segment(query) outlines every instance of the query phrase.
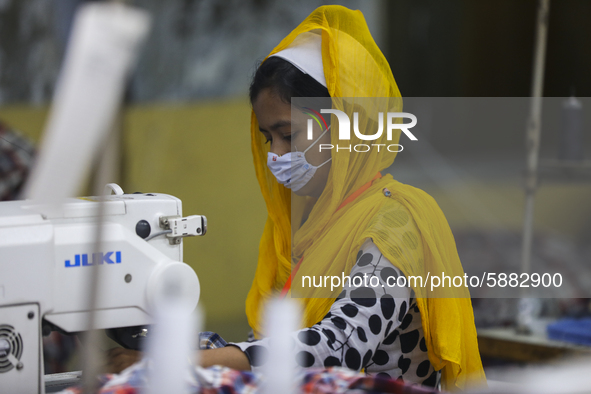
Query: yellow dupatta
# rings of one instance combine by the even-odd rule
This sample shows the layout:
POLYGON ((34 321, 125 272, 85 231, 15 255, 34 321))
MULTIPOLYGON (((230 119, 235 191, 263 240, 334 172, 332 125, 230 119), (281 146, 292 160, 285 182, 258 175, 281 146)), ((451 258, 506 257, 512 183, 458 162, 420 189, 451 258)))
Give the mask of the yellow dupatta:
MULTIPOLYGON (((366 238, 371 237, 381 252, 407 276, 424 276, 428 273, 464 276, 463 270, 448 223, 435 201, 421 190, 399 183, 387 175, 377 180, 354 201, 338 209, 345 200, 380 171, 392 164, 396 154, 373 151, 363 154, 346 151, 332 154, 333 159, 328 181, 324 191, 317 201, 292 195, 289 190, 278 183, 266 165, 268 149, 253 112, 251 118, 251 141, 255 169, 268 212, 268 217, 260 243, 257 269, 246 303, 247 318, 257 337, 261 336, 263 302, 277 295, 290 276, 293 260, 297 262, 306 253, 299 275, 316 275, 333 275, 348 274, 355 263, 357 253, 366 238), (292 227, 292 214, 297 224, 306 209, 313 202, 313 206, 304 225, 292 227), (392 193, 388 198, 384 194, 385 187, 392 193)), ((272 51, 269 56, 288 47, 299 34, 312 30, 321 31, 323 66, 330 97, 401 97, 388 63, 372 38, 361 11, 353 11, 341 6, 323 6, 315 10, 272 51)), ((468 290, 462 287, 446 293, 447 298, 431 298, 424 287, 414 286, 430 361, 436 370, 443 369, 443 387, 448 390, 463 389, 483 384, 485 380, 477 344, 472 308, 468 290)), ((323 319, 334 301, 313 288, 309 298, 301 299, 304 312, 304 326, 309 327, 323 319)), ((386 133, 375 143, 394 144, 398 142, 399 134, 391 141, 386 141, 386 133)), ((335 121, 331 130, 331 141, 337 141, 339 131, 335 121)), ((372 122, 362 113, 359 122, 361 130, 372 122)), ((352 136, 351 144, 363 142, 352 136)), ((294 286, 299 283, 296 275, 294 286)))

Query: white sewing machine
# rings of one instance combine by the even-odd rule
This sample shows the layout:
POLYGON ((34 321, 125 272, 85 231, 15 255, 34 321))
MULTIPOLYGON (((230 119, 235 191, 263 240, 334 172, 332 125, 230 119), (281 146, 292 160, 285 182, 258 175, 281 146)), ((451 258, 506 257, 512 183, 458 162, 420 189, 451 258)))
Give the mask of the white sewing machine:
MULTIPOLYGON (((0 202, 0 393, 44 393, 42 334, 56 328, 71 333, 87 330, 90 313, 88 309, 91 275, 99 273, 97 309, 95 313, 95 328, 108 329, 146 325, 152 323, 149 312, 167 286, 174 282, 176 292, 196 306, 199 298, 200 288, 197 276, 191 267, 183 263, 182 237, 206 234, 206 218, 202 216, 182 217, 181 202, 178 198, 163 194, 126 194, 116 185, 110 185, 117 194, 105 196, 100 250, 95 250, 97 237, 98 209, 99 204, 94 197, 69 199, 59 212, 24 201, 0 202)), ((135 333, 123 329, 128 338, 111 333, 119 342, 128 345, 143 334, 141 330, 135 333)))

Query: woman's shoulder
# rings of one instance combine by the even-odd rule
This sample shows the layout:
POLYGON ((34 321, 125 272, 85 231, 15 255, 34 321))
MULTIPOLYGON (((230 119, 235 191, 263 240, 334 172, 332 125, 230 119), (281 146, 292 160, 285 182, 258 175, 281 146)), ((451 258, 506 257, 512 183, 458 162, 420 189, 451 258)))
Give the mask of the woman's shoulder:
POLYGON ((382 177, 383 181, 384 190, 388 190, 390 193, 389 205, 394 206, 400 206, 405 208, 411 206, 415 209, 440 209, 438 204, 434 198, 429 193, 422 189, 412 185, 403 183, 393 179, 392 174, 387 174, 382 177))
MULTIPOLYGON (((420 233, 418 224, 408 206, 395 199, 391 198, 383 204, 370 221, 365 236, 372 239, 382 249, 386 243, 390 245, 395 245, 413 250, 421 247, 420 233)), ((382 253, 387 254, 386 251, 380 249, 382 253)))

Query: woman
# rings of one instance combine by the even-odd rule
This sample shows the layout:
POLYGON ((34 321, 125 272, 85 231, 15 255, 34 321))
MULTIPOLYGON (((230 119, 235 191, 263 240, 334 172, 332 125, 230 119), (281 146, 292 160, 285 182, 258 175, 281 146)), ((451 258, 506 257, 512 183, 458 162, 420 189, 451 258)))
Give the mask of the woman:
MULTIPOLYGON (((325 297, 320 287, 303 300, 305 328, 296 334, 298 363, 304 367, 340 365, 370 373, 384 373, 394 377, 436 387, 441 370, 444 389, 464 388, 484 381, 469 295, 465 287, 446 294, 459 298, 429 298, 424 288, 382 288, 385 279, 399 275, 426 277, 427 272, 463 275, 452 234, 442 213, 434 201, 422 191, 400 183, 378 173, 392 164, 396 153, 375 150, 364 153, 317 149, 322 144, 335 144, 338 140, 338 127, 325 125, 322 131, 316 122, 312 141, 305 138, 301 107, 294 111, 290 105, 291 97, 401 97, 388 64, 373 40, 361 13, 338 6, 325 6, 317 9, 275 48, 256 72, 250 93, 253 110, 251 133, 255 168, 269 215, 261 241, 258 267, 247 301, 247 316, 256 336, 261 337, 261 304, 287 287, 293 264, 302 261, 292 283, 301 289, 301 276, 374 274, 380 281, 378 287, 358 289, 347 285, 337 300, 325 297), (275 162, 288 153, 294 161, 296 147, 315 171, 300 173, 292 162, 291 180, 275 162)), ((222 350, 241 360, 239 368, 258 367, 266 340, 253 343, 239 343, 222 350)), ((371 115, 359 113, 359 125, 374 131, 371 115)), ((204 364, 222 363, 228 360, 214 359, 217 349, 204 353, 204 364)), ((391 144, 385 133, 375 143, 391 144)), ((351 145, 364 142, 351 137, 351 145)))
MULTIPOLYGON (((307 118, 319 108, 289 105, 292 97, 332 97, 332 104, 352 116, 353 108, 359 108, 355 98, 384 98, 395 113, 401 110, 400 95, 388 64, 373 40, 361 13, 338 6, 325 6, 317 9, 275 48, 257 71, 250 89, 252 107, 251 138, 256 172, 268 212, 268 218, 260 244, 258 267, 247 301, 247 315, 256 338, 263 337, 261 311, 265 301, 281 293, 299 292, 304 312, 304 328, 294 334, 298 364, 304 367, 342 366, 435 387, 441 382, 444 389, 463 389, 484 382, 468 289, 454 289, 450 294, 457 298, 430 298, 424 287, 389 287, 387 279, 442 273, 463 276, 452 233, 437 204, 422 191, 399 183, 379 172, 391 165, 397 153, 376 149, 362 153, 351 150, 318 149, 338 144, 339 131, 334 118, 313 124, 313 139, 307 138, 307 118), (357 287, 344 282, 337 298, 324 287, 301 286, 304 277, 337 276, 377 278, 370 286, 357 287), (298 269, 292 283, 292 268, 295 264, 298 269), (342 97, 353 98, 353 102, 335 100, 342 97)), ((238 369, 257 369, 263 362, 267 339, 203 351, 201 358, 202 366, 219 364, 238 369)), ((369 111, 356 110, 361 133, 372 134, 377 121, 369 111)), ((385 132, 373 144, 396 144, 400 131, 389 142, 385 132)), ((366 142, 353 135, 350 145, 366 142)))

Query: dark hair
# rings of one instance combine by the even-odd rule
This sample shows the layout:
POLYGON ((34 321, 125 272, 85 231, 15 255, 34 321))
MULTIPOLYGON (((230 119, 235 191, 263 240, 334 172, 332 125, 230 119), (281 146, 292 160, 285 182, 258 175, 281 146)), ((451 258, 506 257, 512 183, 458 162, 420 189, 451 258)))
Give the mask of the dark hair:
POLYGON ((254 75, 250 86, 249 95, 251 103, 255 101, 262 90, 270 88, 278 95, 281 100, 289 104, 292 97, 330 97, 328 89, 309 75, 304 73, 289 62, 279 57, 270 57, 260 65, 254 75))

